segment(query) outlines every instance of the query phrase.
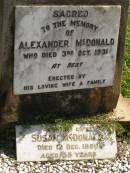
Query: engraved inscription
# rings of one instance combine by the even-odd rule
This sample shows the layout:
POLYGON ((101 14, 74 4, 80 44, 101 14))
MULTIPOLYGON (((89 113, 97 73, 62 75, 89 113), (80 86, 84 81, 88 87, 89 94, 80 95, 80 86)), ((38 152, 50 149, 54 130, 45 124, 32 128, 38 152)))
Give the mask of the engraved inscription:
POLYGON ((113 85, 113 81, 115 69, 119 29, 121 8, 119 5, 105 6, 69 6, 66 5, 62 6, 17 6, 16 9, 15 19, 16 23, 15 30, 15 48, 14 52, 15 56, 14 61, 14 94, 26 94, 48 92, 53 92, 67 90, 72 90, 90 88, 111 86, 113 85))
POLYGON ((106 141, 99 139, 101 134, 104 138, 107 134, 106 130, 104 133, 100 134, 96 127, 97 126, 92 126, 84 124, 80 125, 81 124, 75 124, 69 132, 63 131, 63 129, 55 132, 50 130, 48 131, 44 129, 43 125, 37 125, 28 127, 30 128, 25 129, 25 128, 21 126, 17 126, 16 129, 16 134, 17 140, 16 138, 17 146, 17 157, 18 161, 38 161, 59 160, 72 160, 93 159, 97 159, 112 158, 116 156, 117 150, 117 149, 115 133, 114 131, 111 135, 109 134, 110 138, 106 137, 108 139, 104 140, 106 141))

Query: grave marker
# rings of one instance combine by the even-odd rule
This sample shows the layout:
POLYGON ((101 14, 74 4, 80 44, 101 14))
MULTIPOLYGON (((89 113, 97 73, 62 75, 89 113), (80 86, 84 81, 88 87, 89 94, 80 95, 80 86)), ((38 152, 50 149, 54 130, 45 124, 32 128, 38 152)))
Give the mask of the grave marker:
POLYGON ((113 111, 116 106, 120 92, 120 85, 122 70, 125 35, 127 21, 128 7, 128 0, 105 0, 71 0, 62 1, 56 0, 8 0, 0 0, 0 57, 0 101, 0 122, 5 123, 23 121, 35 120, 37 115, 41 115, 48 116, 52 115, 52 118, 57 115, 77 117, 84 115, 113 111), (44 41, 44 46, 49 44, 54 46, 42 50, 41 45, 44 41), (95 38, 101 40, 97 40, 99 46, 94 46, 95 38), (57 11, 61 8, 61 12, 57 11), (111 13, 107 14, 109 10, 111 13), (107 44, 101 46, 100 44, 107 44), (55 11, 53 16, 53 11, 55 11))
POLYGON ((56 132, 52 131, 47 131, 43 125, 40 125, 30 126, 26 128, 19 126, 16 127, 16 132, 17 154, 17 160, 20 161, 43 161, 64 160, 74 160, 95 159, 107 159, 116 157, 117 149, 115 133, 110 134, 106 131, 102 132, 100 132, 95 126, 75 124, 77 125, 73 125, 72 129, 68 132, 60 131, 56 132), (101 133, 102 133, 105 140, 101 141, 99 140, 100 134, 101 133))
POLYGON ((14 73, 14 94, 26 94, 48 92, 71 90, 91 88, 112 86, 113 84, 115 70, 117 51, 119 28, 120 24, 121 6, 117 5, 107 6, 75 6, 69 5, 65 6, 16 6, 15 25, 15 50, 14 73))

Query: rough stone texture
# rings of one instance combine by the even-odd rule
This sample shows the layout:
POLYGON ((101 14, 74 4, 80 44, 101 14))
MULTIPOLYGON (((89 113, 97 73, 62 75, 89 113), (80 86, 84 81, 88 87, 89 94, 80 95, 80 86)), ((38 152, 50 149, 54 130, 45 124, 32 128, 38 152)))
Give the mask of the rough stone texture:
POLYGON ((0 15, 0 27, 2 22, 2 28, 0 28, 0 39, 1 44, 0 51, 1 51, 0 58, 0 122, 8 122, 13 121, 22 120, 26 121, 36 119, 36 117, 40 115, 48 117, 46 120, 51 116, 54 119, 58 115, 60 116, 65 115, 70 118, 70 116, 76 118, 78 116, 100 112, 105 112, 112 111, 116 106, 120 91, 120 82, 121 78, 123 57, 126 25, 127 21, 128 4, 128 0, 106 0, 108 1, 100 0, 87 0, 89 1, 81 0, 68 0, 64 1, 52 0, 16 0, 3 0, 0 3, 0 9, 2 6, 2 15, 0 15), (102 88, 88 89, 72 91, 60 92, 40 94, 29 95, 15 96, 12 94, 13 74, 13 62, 14 57, 13 53, 14 41, 14 15, 15 5, 26 5, 29 4, 35 4, 37 5, 44 4, 58 5, 62 4, 69 5, 67 4, 76 5, 80 4, 91 5, 122 5, 121 21, 119 37, 117 59, 115 76, 114 81, 114 85, 111 87, 102 88))

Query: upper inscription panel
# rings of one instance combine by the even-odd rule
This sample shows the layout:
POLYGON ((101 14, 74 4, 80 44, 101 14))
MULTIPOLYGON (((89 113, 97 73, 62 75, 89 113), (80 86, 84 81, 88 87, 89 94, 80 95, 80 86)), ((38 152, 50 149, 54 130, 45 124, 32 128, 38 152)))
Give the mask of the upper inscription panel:
POLYGON ((121 6, 110 6, 16 6, 15 23, 15 48, 14 52, 15 56, 14 65, 14 94, 19 94, 38 93, 47 92, 68 90, 101 87, 111 86, 113 82, 116 60, 120 20, 121 6))

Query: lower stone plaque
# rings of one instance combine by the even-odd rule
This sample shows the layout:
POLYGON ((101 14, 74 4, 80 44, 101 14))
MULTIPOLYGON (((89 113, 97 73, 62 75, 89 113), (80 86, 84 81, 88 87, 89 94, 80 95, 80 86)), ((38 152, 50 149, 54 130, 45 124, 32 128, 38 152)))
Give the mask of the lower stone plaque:
POLYGON ((75 160, 96 159, 107 159, 115 157, 117 152, 117 147, 115 133, 114 131, 111 135, 106 131, 100 131, 96 126, 84 125, 80 124, 76 124, 67 132, 60 130, 55 132, 46 130, 45 126, 41 125, 35 125, 27 127, 26 128, 21 126, 16 126, 16 132, 17 154, 17 160, 20 161, 43 161, 64 160, 75 160), (99 138, 102 136, 102 139, 99 138))

